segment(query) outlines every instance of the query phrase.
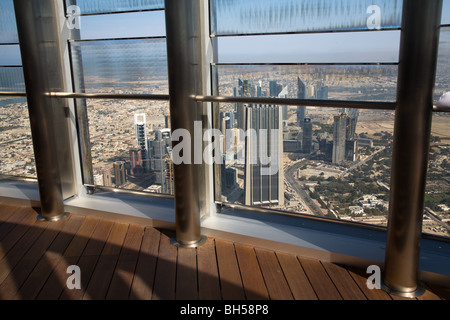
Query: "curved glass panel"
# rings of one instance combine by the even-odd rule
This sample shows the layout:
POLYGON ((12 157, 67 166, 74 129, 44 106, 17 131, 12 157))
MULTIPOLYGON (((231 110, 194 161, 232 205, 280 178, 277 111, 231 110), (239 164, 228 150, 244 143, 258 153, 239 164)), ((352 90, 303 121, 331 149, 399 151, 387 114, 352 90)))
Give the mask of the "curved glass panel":
POLYGON ((218 92, 220 96, 274 97, 308 99, 329 100, 367 101, 392 102, 396 101, 397 79, 398 69, 397 65, 321 65, 307 64, 305 65, 218 65, 214 67, 217 73, 219 85, 218 92))
POLYGON ((0 67, 0 92, 25 92, 25 88, 23 71, 22 67, 0 67))
POLYGON ((132 11, 151 10, 164 9, 164 0, 141 0, 137 1, 131 0, 66 0, 67 7, 73 5, 77 5, 80 9, 82 14, 94 14, 111 13, 132 11))
POLYGON ((402 7, 403 0, 267 0, 263 1, 257 0, 240 1, 236 0, 211 0, 212 8, 212 33, 216 35, 227 35, 273 33, 347 31, 397 29, 401 27, 402 7))
POLYGON ((127 93, 168 94, 168 78, 166 48, 166 44, 165 39, 134 39, 129 40, 86 41, 74 42, 71 45, 72 59, 74 66, 74 72, 76 77, 81 79, 77 85, 76 92, 99 93, 127 93))
POLYGON ((13 0, 2 0, 0 3, 0 43, 18 43, 18 38, 16 21, 13 0))

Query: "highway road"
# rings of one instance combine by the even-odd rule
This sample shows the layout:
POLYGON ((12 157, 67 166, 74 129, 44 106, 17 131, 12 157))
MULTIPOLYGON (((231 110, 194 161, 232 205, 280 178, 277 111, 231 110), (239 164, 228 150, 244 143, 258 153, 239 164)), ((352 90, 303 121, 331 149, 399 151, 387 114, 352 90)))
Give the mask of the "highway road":
POLYGON ((296 163, 285 170, 285 178, 300 197, 302 201, 311 211, 314 215, 321 216, 325 216, 320 208, 311 198, 306 192, 301 185, 298 179, 295 178, 295 173, 299 168, 303 166, 309 162, 308 160, 304 160, 296 163))

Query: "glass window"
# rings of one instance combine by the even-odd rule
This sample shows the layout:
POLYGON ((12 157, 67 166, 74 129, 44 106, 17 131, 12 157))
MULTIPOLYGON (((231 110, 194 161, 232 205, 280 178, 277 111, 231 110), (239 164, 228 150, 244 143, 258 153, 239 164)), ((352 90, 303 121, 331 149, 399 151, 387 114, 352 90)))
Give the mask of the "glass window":
POLYGON ((17 25, 16 24, 14 7, 13 0, 2 0, 0 3, 0 44, 9 44, 18 43, 17 25))
POLYGON ((332 63, 370 63, 374 62, 385 63, 399 62, 400 31, 381 31, 379 32, 335 33, 294 34, 276 35, 219 37, 218 41, 219 63, 226 63, 321 63, 325 62, 332 63))
MULTIPOLYGON (((435 102, 437 102, 442 98, 445 93, 450 92, 450 27, 442 27, 440 35, 439 54, 437 67, 437 71, 435 89, 435 102)), ((450 104, 448 101, 447 104, 450 104)))
POLYGON ((36 178, 36 171, 35 167, 33 146, 31 136, 31 132, 28 114, 27 102, 25 98, 0 97, 0 175, 21 177, 30 178, 36 178))
POLYGON ((428 170, 425 200, 425 212, 423 224, 423 232, 436 235, 450 237, 450 174, 450 127, 449 123, 450 119, 450 114, 446 113, 435 113, 433 117, 430 152, 429 157, 428 170))
POLYGON ((113 187, 154 193, 173 194, 173 188, 172 163, 170 157, 171 147, 170 114, 168 102, 162 102, 142 100, 87 100, 92 161, 95 185, 100 186, 113 187))
POLYGON ((380 29, 397 29, 401 27, 402 0, 342 0, 338 1, 322 0, 268 0, 264 1, 254 0, 241 1, 235 0, 211 0, 212 10, 212 34, 217 35, 235 35, 269 33, 315 32, 354 31, 380 29))
POLYGON ((164 0, 142 0, 138 1, 130 0, 66 0, 66 6, 69 7, 72 5, 76 5, 80 7, 81 14, 94 14, 113 13, 134 11, 149 10, 157 10, 164 9, 164 0))
POLYGON ((167 60, 165 39, 139 39, 72 42, 72 59, 75 71, 75 75, 82 78, 76 89, 77 92, 98 93, 133 93, 164 94, 168 94, 168 81, 167 60))
POLYGON ((221 167, 221 178, 222 202, 236 204, 261 207, 304 215, 324 216, 330 218, 386 226, 389 200, 390 177, 394 121, 395 116, 393 111, 316 108, 258 105, 220 104, 220 128, 223 135, 223 163, 221 167), (239 119, 245 117, 243 129, 239 119))
POLYGON ((441 23, 445 25, 446 24, 450 24, 450 0, 443 0, 443 6, 442 21, 441 23))
POLYGON ((218 92, 220 96, 274 97, 308 99, 333 100, 376 101, 391 102, 396 100, 396 90, 398 65, 347 65, 343 64, 327 65, 303 64, 305 65, 217 65, 213 68, 217 71, 219 85, 218 92))
POLYGON ((165 15, 164 11, 147 11, 143 12, 138 12, 115 14, 82 16, 80 19, 80 39, 100 39, 123 38, 149 37, 158 36, 165 36, 165 15))
POLYGON ((19 45, 0 45, 0 66, 18 66, 22 65, 20 50, 20 49, 19 45))

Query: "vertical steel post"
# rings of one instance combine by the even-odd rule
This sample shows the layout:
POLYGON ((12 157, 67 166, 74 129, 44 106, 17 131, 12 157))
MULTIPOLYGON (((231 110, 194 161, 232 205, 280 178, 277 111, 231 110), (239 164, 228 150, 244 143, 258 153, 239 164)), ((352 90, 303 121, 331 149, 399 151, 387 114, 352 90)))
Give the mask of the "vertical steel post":
POLYGON ((442 9, 442 0, 430 0, 424 1, 404 0, 399 71, 397 101, 393 155, 389 217, 384 273, 384 288, 388 291, 401 296, 414 297, 423 293, 419 280, 419 266, 420 246, 424 206, 424 199, 433 105, 433 89, 435 81, 436 65, 439 40, 439 28, 442 9))
POLYGON ((18 32, 19 37, 31 127, 38 180, 41 208, 40 219, 54 221, 65 217, 64 205, 63 200, 75 193, 72 145, 69 130, 69 108, 65 99, 52 99, 45 94, 54 91, 66 91, 63 64, 61 38, 61 23, 57 3, 51 0, 14 0, 18 32))
MULTIPOLYGON (((205 31, 204 8, 205 0, 165 0, 167 48, 171 121, 172 132, 179 129, 187 130, 191 137, 190 162, 174 165, 174 184, 176 227, 176 237, 173 242, 176 245, 184 247, 200 245, 204 240, 201 234, 200 218, 209 210, 209 184, 207 180, 207 173, 202 154, 198 154, 198 137, 194 134, 199 131, 195 124, 202 122, 201 129, 205 124, 204 104, 196 102, 195 95, 205 92, 205 66, 204 41, 206 36, 205 31), (197 161, 199 156, 201 160, 201 164, 197 161)), ((203 143, 200 139, 201 148, 203 152, 203 143)), ((178 143, 174 142, 174 147, 178 143)))

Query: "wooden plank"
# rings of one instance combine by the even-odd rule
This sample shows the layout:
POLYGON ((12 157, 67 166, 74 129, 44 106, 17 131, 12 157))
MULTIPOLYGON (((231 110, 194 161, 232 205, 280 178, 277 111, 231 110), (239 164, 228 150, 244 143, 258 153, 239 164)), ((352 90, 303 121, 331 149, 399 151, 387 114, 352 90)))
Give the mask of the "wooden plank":
POLYGON ((369 275, 365 274, 363 270, 350 267, 347 268, 347 269, 352 277, 366 296, 368 300, 392 300, 392 297, 384 291, 375 289, 371 290, 367 287, 367 280, 369 275))
POLYGON ((331 279, 344 300, 367 300, 367 299, 359 287, 346 269, 338 265, 332 263, 322 262, 322 264, 331 279))
POLYGON ((269 295, 259 265, 254 249, 252 247, 239 244, 235 244, 236 255, 238 260, 241 276, 247 300, 269 300, 269 295))
POLYGON ((57 236, 69 219, 64 219, 59 221, 50 223, 44 231, 20 260, 11 272, 1 284, 0 287, 0 298, 9 300, 14 298, 19 289, 34 268, 45 252, 57 236))
POLYGON ((177 270, 176 289, 176 300, 198 300, 197 277, 197 248, 178 248, 177 270))
POLYGON ((80 227, 84 220, 84 217, 80 216, 70 216, 66 222, 64 227, 55 239, 34 268, 26 280, 16 294, 14 299, 34 300, 50 275, 58 263, 67 247, 80 227))
POLYGON ((299 258, 299 260, 319 300, 342 300, 342 298, 335 286, 323 267, 320 261, 316 260, 299 258))
POLYGON ((428 288, 435 294, 439 296, 442 300, 450 300, 450 289, 449 287, 445 287, 434 284, 427 284, 428 288))
POLYGON ((288 254, 282 253, 277 253, 277 256, 284 273, 287 281, 292 293, 295 300, 318 300, 317 296, 314 291, 305 273, 296 256, 288 254))
POLYGON ((46 227, 42 227, 42 223, 36 221, 33 228, 32 226, 27 232, 11 249, 8 253, 0 262, 0 284, 4 281, 13 269, 39 237, 44 231, 46 227))
MULTIPOLYGON (((0 204, 0 228, 3 223, 8 221, 11 217, 15 215, 15 213, 19 210, 23 208, 15 206, 12 205, 0 204)), ((1 235, 1 231, 0 233, 1 235)))
POLYGON ((161 234, 159 254, 156 269, 154 288, 152 298, 154 300, 175 300, 176 271, 177 248, 171 244, 170 238, 164 234, 161 234))
POLYGON ((291 292, 288 284, 285 277, 282 269, 279 263, 274 251, 271 251, 263 249, 255 248, 255 250, 259 263, 268 291, 271 300, 293 300, 293 296, 291 292))
POLYGON ((36 214, 33 209, 29 208, 21 208, 19 207, 14 210, 9 211, 7 215, 4 216, 5 220, 1 221, 0 226, 0 242, 17 227, 23 224, 32 223, 30 220, 23 222, 24 219, 32 217, 36 220, 36 214))
POLYGON ((144 227, 136 225, 130 225, 118 261, 107 295, 106 299, 111 300, 128 300, 137 262, 144 232, 144 227))
POLYGON ((105 300, 110 282, 114 273, 118 258, 129 227, 129 225, 124 223, 120 223, 116 222, 113 227, 104 248, 90 279, 88 286, 82 300, 105 300))
POLYGON ((9 233, 5 233, 4 237, 0 241, 0 262, 4 258, 7 253, 11 250, 22 237, 36 223, 36 216, 32 215, 28 212, 19 223, 15 224, 14 228, 9 233))
POLYGON ((424 294, 416 299, 419 300, 442 300, 437 294, 430 290, 433 290, 428 286, 426 286, 426 290, 424 294))
POLYGON ((197 248, 198 279, 199 295, 199 300, 221 300, 221 294, 219 276, 216 255, 215 244, 213 238, 208 238, 205 243, 201 246, 197 248))
POLYGON ((69 276, 67 273, 67 268, 72 265, 77 265, 79 259, 98 223, 100 219, 93 217, 87 216, 64 253, 62 258, 54 268, 52 273, 44 285, 36 299, 39 300, 58 300, 62 292, 66 287, 66 282, 69 276))
POLYGON ((221 285, 222 295, 223 300, 245 300, 245 293, 244 291, 240 273, 233 243, 226 241, 216 239, 215 243, 216 247, 218 266, 219 276, 221 285))
POLYGON ((153 293, 153 288, 154 282, 160 242, 160 233, 156 230, 152 228, 146 228, 144 234, 134 278, 131 289, 130 298, 132 300, 151 300, 153 293))
POLYGON ((83 298, 98 260, 114 225, 114 222, 106 220, 100 220, 97 225, 82 255, 76 264, 78 265, 81 271, 81 289, 70 290, 65 286, 60 297, 61 300, 79 300, 83 298))

